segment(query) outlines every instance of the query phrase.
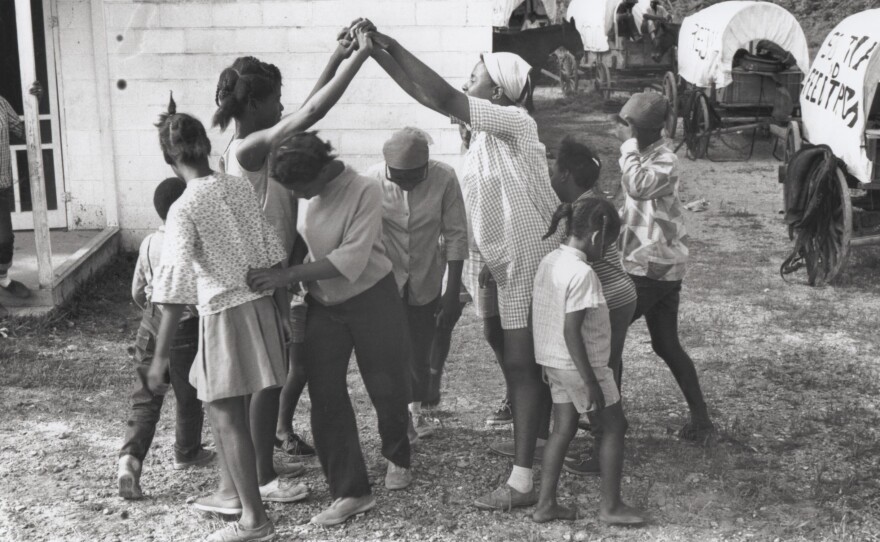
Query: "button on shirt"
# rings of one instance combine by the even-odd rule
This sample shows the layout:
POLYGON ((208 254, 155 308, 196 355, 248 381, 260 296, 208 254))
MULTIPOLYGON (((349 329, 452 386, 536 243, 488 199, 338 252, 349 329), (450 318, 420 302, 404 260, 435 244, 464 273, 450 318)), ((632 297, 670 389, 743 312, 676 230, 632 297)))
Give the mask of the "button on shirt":
POLYGON ((347 166, 343 172, 328 183, 319 195, 311 199, 305 209, 305 215, 300 232, 309 249, 308 261, 320 261, 326 257, 342 275, 336 278, 307 282, 305 286, 309 294, 325 305, 340 304, 369 289, 392 271, 392 264, 386 255, 382 240, 382 186, 373 179, 361 175, 347 166))
POLYGON ((534 280, 533 301, 533 334, 536 360, 538 364, 548 367, 573 370, 577 369, 566 346, 564 334, 565 314, 587 309, 581 330, 590 364, 595 367, 607 366, 610 354, 610 327, 609 312, 598 277, 586 260, 586 255, 581 251, 562 244, 543 259, 539 266, 534 280))
POLYGON ((386 166, 384 162, 375 165, 368 170, 367 176, 379 179, 383 190, 383 241, 387 255, 392 262, 395 280, 402 295, 406 291, 409 305, 421 306, 431 302, 440 295, 446 260, 467 260, 468 253, 467 223, 463 199, 456 174, 452 167, 441 162, 429 160, 427 178, 408 192, 386 178, 386 166))
POLYGON ((24 129, 24 124, 11 105, 0 95, 0 190, 11 187, 13 183, 11 154, 10 143, 10 132, 21 138, 25 138, 24 129))

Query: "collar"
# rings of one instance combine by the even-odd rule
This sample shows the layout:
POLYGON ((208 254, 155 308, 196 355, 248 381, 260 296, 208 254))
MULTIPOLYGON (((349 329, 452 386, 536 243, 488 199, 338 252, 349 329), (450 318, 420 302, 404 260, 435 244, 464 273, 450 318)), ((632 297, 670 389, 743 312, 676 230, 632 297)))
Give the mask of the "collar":
POLYGON ((563 252, 572 255, 579 259, 585 263, 587 263, 587 258, 585 253, 578 249, 569 246, 564 244, 560 244, 559 249, 563 252))
POLYGON ((661 137, 659 140, 653 143, 639 153, 644 156, 657 153, 662 147, 666 147, 669 142, 667 138, 661 137))

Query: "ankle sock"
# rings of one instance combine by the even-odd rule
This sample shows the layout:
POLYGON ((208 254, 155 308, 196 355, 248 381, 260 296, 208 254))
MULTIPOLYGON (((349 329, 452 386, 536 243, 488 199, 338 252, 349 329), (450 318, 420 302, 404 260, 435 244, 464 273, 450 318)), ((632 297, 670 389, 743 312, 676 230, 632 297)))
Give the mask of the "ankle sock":
POLYGON ((527 493, 533 490, 533 482, 532 469, 518 466, 513 466, 511 474, 507 482, 507 485, 522 493, 527 493))
POLYGON ((421 413, 421 402, 413 402, 409 404, 409 410, 411 414, 414 418, 418 417, 421 413))

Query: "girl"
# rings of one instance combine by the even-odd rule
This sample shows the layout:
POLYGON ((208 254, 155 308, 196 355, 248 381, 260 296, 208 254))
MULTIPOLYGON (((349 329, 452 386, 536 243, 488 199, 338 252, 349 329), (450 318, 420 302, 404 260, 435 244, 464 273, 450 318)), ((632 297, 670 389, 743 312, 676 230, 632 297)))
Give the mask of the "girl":
MULTIPOLYGON (((615 242, 607 245, 601 258, 590 264, 598 276, 606 299, 609 312, 611 329, 609 366, 612 370, 619 390, 621 381, 622 355, 628 329, 636 309, 637 295, 633 282, 623 269, 617 243, 615 242)), ((595 197, 593 189, 597 182, 601 171, 601 162, 587 146, 577 142, 570 137, 566 137, 561 142, 555 163, 551 169, 551 184, 559 199, 567 204, 595 197)), ((565 470, 576 474, 598 473, 598 465, 594 457, 593 460, 573 461, 568 459, 565 464, 565 470)), ((600 438, 599 428, 595 428, 596 438, 600 438)))
MULTIPOLYGON (((312 132, 291 135, 273 155, 273 172, 277 180, 309 202, 301 233, 309 249, 310 262, 285 269, 258 269, 248 272, 248 283, 255 292, 303 281, 308 292, 304 364, 312 403, 311 422, 317 452, 334 502, 329 508, 312 518, 313 523, 326 526, 338 524, 375 506, 359 442, 356 422, 347 389, 346 372, 353 349, 365 386, 377 412, 383 455, 389 461, 384 485, 390 490, 403 489, 411 483, 410 446, 407 434, 410 379, 409 344, 404 309, 382 241, 382 186, 373 179, 358 174, 333 156, 331 147, 312 132)), ((372 45, 364 32, 358 32, 359 54, 369 54, 372 45)))
MULTIPOLYGON (((338 46, 305 103, 296 111, 282 118, 281 89, 281 74, 277 67, 252 57, 240 57, 220 74, 215 97, 217 108, 213 118, 213 126, 219 126, 223 131, 234 120, 235 134, 220 162, 227 173, 243 177, 251 182, 266 216, 281 238, 293 264, 295 258, 292 253, 296 239, 297 199, 269 175, 268 156, 271 148, 290 134, 306 130, 321 119, 338 101, 366 58, 358 55, 337 74, 337 69, 353 52, 354 44, 347 41, 338 46)), ((312 457, 315 450, 292 430, 292 422, 296 406, 306 383, 300 362, 302 346, 301 339, 291 343, 288 377, 280 396, 280 411, 276 422, 274 442, 265 444, 271 450, 273 443, 293 457, 312 457)), ((259 453, 261 470, 268 471, 272 469, 271 453, 259 453)), ((272 423, 272 415, 252 420, 255 425, 272 423)), ((351 29, 347 28, 340 33, 340 38, 354 31, 355 20, 351 29)), ((274 408, 278 408, 278 398, 267 394, 274 408)))
MULTIPOLYGON (((162 309, 153 362, 148 373, 148 385, 155 394, 168 391, 165 376, 179 320, 186 304, 196 304, 200 315, 199 348, 189 376, 200 400, 208 404, 221 467, 221 488, 216 494, 196 500, 195 508, 229 514, 242 513, 239 521, 207 538, 212 541, 269 540, 274 537, 274 526, 265 513, 261 500, 291 502, 307 497, 306 486, 282 487, 276 478, 260 486, 257 476, 254 446, 248 430, 247 410, 251 396, 282 385, 285 375, 284 327, 288 310, 285 289, 250 291, 244 281, 250 265, 282 266, 287 256, 272 226, 266 221, 246 180, 212 171, 207 161, 211 146, 202 123, 187 114, 177 114, 173 97, 157 125, 162 153, 178 177, 187 182, 186 191, 170 209, 161 263, 155 271, 152 301, 162 309)), ((255 399, 252 408, 265 403, 255 399)), ((263 440, 264 436, 255 434, 253 440, 263 440)))
POLYGON ((539 433, 546 435, 551 405, 549 392, 534 361, 534 351, 529 323, 532 284, 537 266, 558 240, 541 240, 558 201, 550 185, 544 145, 539 142, 536 123, 522 106, 530 95, 529 64, 512 53, 485 54, 477 64, 463 92, 459 92, 392 38, 376 32, 371 35, 382 51, 375 52, 374 58, 404 90, 423 105, 470 125, 472 137, 463 165, 462 186, 472 225, 475 245, 485 264, 479 283, 487 285, 490 274, 496 282, 499 312, 504 335, 503 368, 513 408, 515 450, 513 472, 505 485, 477 499, 474 505, 486 509, 506 509, 534 504, 535 498, 531 468, 539 433))
POLYGON ((600 521, 612 524, 638 524, 644 522, 641 512, 624 504, 619 496, 624 450, 624 437, 627 426, 613 372, 608 366, 610 347, 610 327, 609 312, 600 282, 590 263, 599 261, 609 246, 615 243, 620 221, 612 204, 596 198, 585 198, 560 205, 545 237, 555 234, 559 221, 566 218, 566 242, 542 260, 534 280, 533 305, 535 357, 549 384, 554 405, 554 425, 543 453, 541 489, 533 520, 541 523, 557 519, 574 520, 577 513, 559 505, 556 499, 557 485, 566 452, 576 432, 579 413, 587 413, 594 425, 601 425, 604 434, 600 446, 601 488, 600 521))

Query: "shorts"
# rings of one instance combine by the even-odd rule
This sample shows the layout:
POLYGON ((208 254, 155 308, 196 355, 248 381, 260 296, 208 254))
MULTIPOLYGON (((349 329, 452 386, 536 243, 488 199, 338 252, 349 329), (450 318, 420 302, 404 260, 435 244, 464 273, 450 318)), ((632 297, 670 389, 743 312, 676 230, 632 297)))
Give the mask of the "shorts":
POLYGON ((295 295, 291 301, 290 312, 291 344, 301 344, 305 342, 306 317, 308 307, 303 297, 295 295))
MULTIPOLYGON (((575 369, 563 369, 548 367, 542 367, 544 380, 550 387, 552 402, 556 404, 572 403, 578 412, 582 414, 591 411, 587 402, 587 396, 586 385, 579 372, 575 369)), ((606 408, 620 401, 620 397, 612 370, 606 366, 602 367, 593 367, 594 374, 604 397, 606 408)))
POLYGON ((479 318, 484 319, 499 316, 497 294, 497 285, 492 278, 485 288, 479 286, 479 275, 485 262, 474 258, 475 251, 471 251, 472 258, 465 261, 462 280, 462 283, 469 293, 474 307, 475 312, 479 318))

